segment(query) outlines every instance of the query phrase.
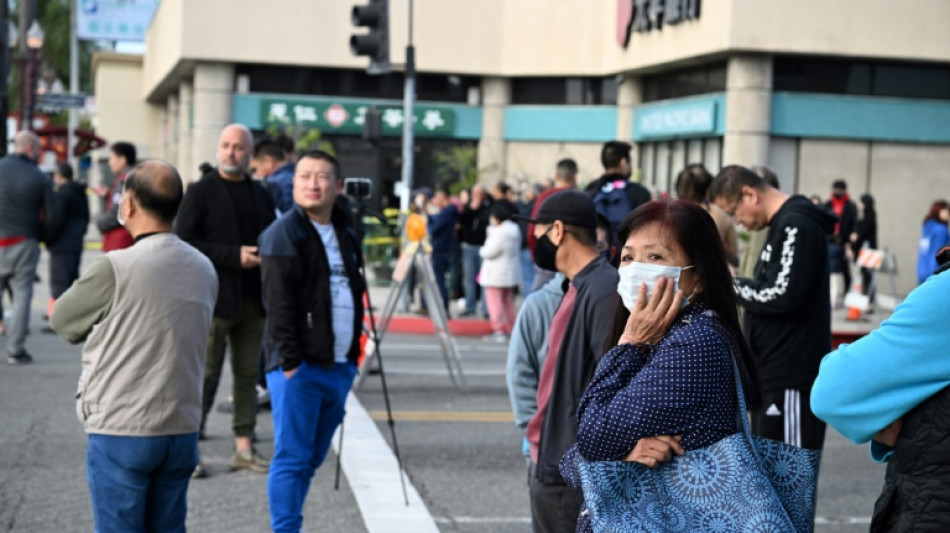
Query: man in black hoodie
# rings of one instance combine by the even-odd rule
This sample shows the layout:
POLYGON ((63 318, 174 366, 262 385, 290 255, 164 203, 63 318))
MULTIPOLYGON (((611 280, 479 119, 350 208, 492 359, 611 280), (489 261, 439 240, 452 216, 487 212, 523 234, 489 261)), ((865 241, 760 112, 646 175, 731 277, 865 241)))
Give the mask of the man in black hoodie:
POLYGON ((815 417, 809 404, 810 390, 817 375, 820 361, 831 348, 831 310, 826 236, 832 231, 837 220, 833 215, 814 206, 808 198, 800 195, 790 196, 770 186, 760 177, 744 167, 734 165, 723 168, 710 187, 710 195, 716 204, 749 230, 757 230, 769 226, 766 244, 757 262, 753 278, 735 278, 738 301, 747 311, 747 335, 758 360, 763 390, 763 407, 752 413, 752 429, 757 435, 810 449, 822 449, 826 425, 815 417))

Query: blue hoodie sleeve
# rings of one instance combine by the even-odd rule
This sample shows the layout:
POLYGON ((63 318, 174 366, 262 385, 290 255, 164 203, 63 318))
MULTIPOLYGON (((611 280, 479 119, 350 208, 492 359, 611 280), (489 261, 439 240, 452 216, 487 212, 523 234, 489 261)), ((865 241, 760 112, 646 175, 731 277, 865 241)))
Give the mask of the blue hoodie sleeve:
MULTIPOLYGON (((872 332, 852 344, 842 346, 824 357, 811 394, 811 406, 814 413, 856 444, 867 442, 878 432, 950 384, 950 359, 947 355, 947 348, 950 344, 950 270, 932 277, 908 295, 891 316, 872 332)), ((878 444, 872 446, 872 456, 877 460, 886 459, 887 452, 878 444)))

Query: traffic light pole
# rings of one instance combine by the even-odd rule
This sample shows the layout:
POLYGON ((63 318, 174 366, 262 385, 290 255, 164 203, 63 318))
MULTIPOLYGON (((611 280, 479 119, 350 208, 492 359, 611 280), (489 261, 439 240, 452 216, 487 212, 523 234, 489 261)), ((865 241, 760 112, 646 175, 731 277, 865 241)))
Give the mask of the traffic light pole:
POLYGON ((416 80, 413 38, 413 0, 409 0, 409 26, 408 41, 406 52, 403 120, 402 172, 402 180, 403 192, 400 203, 400 210, 403 215, 407 214, 409 209, 412 190, 414 163, 414 121, 415 85, 416 80))

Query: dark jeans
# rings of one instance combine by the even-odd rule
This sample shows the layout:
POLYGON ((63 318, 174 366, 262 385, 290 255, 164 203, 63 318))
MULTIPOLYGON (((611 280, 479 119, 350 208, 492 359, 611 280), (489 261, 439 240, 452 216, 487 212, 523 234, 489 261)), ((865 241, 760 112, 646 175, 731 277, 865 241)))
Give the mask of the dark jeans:
POLYGON ((51 252, 50 257, 49 270, 51 297, 56 300, 66 291, 79 276, 81 256, 81 252, 51 252))
POLYGON ((94 434, 89 435, 87 449, 87 477, 90 489, 96 532, 132 531, 185 532, 185 522, 187 511, 187 491, 190 478, 198 459, 197 433, 152 437, 129 437, 94 434))
POLYGON ((537 480, 536 476, 532 475, 530 491, 532 518, 532 525, 534 533, 574 533, 577 527, 578 517, 583 501, 583 496, 565 485, 543 483, 537 480))
POLYGON ((438 290, 441 296, 444 308, 448 315, 449 307, 449 299, 446 281, 446 275, 449 269, 449 254, 437 253, 433 253, 432 258, 432 265, 438 290))
POLYGON ((480 289, 476 279, 479 273, 481 267, 480 246, 462 243, 462 250, 463 272, 463 284, 465 296, 465 312, 471 314, 475 313, 480 301, 480 289))
POLYGON ((250 437, 253 433, 256 423, 257 403, 256 383, 259 377, 261 344, 263 329, 263 312, 258 301, 245 300, 242 304, 238 316, 231 318, 214 317, 209 335, 203 392, 203 409, 201 427, 204 428, 208 414, 213 406, 223 366, 226 347, 230 346, 232 372, 233 376, 233 433, 239 437, 250 437))

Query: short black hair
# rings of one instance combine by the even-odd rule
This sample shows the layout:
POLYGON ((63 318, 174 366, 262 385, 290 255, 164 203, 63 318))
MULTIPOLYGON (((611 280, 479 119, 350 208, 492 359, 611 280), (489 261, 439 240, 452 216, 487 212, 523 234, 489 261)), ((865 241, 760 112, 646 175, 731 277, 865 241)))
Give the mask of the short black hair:
POLYGON ((507 201, 498 201, 489 206, 489 215, 494 217, 500 222, 504 222, 511 219, 515 215, 517 210, 514 205, 507 201))
POLYGON ((127 166, 131 167, 136 165, 137 161, 137 155, 135 146, 128 142, 123 142, 121 141, 113 143, 110 147, 111 152, 118 156, 125 158, 127 166))
POLYGON ((62 176, 66 179, 71 181, 74 177, 73 170, 70 164, 65 162, 57 165, 57 173, 62 176))
POLYGON ((847 189, 847 185, 846 181, 839 179, 840 180, 835 180, 832 185, 832 189, 848 190, 847 189))
POLYGON ((575 177, 578 172, 578 166, 575 160, 570 158, 565 158, 558 161, 556 168, 556 174, 558 178, 566 178, 571 179, 575 177))
POLYGON ((143 210, 165 222, 171 224, 177 215, 184 193, 182 181, 178 172, 172 165, 160 160, 145 160, 132 168, 127 175, 124 186, 143 210))
POLYGON ((596 228, 565 224, 564 227, 565 232, 570 233, 581 245, 589 247, 595 247, 597 242, 596 233, 596 228))
MULTIPOLYGON (((335 157, 327 152, 320 150, 310 150, 300 155, 298 159, 297 164, 305 158, 309 158, 326 161, 330 163, 333 169, 335 179, 339 181, 343 179, 338 161, 335 157)), ((296 165, 295 170, 296 172, 296 165)))
POLYGON ((718 198, 722 198, 727 201, 731 202, 740 199, 742 192, 742 187, 747 186, 760 191, 763 191, 770 187, 765 180, 750 170, 740 165, 731 165, 722 169, 712 182, 709 191, 709 197, 713 202, 718 198))
POLYGON ((254 158, 265 157, 269 157, 277 161, 282 161, 287 157, 282 147, 272 140, 266 138, 265 140, 258 142, 254 150, 254 158))
POLYGON ((276 144, 288 155, 295 153, 295 143, 292 138, 285 134, 279 134, 273 139, 276 144))
POLYGON ((512 189, 506 182, 501 181, 501 182, 496 183, 495 188, 496 188, 504 195, 508 195, 512 189))
POLYGON ((631 144, 620 141, 608 141, 603 145, 601 153, 601 163, 605 169, 615 168, 619 166, 621 160, 625 159, 630 163, 631 144))

